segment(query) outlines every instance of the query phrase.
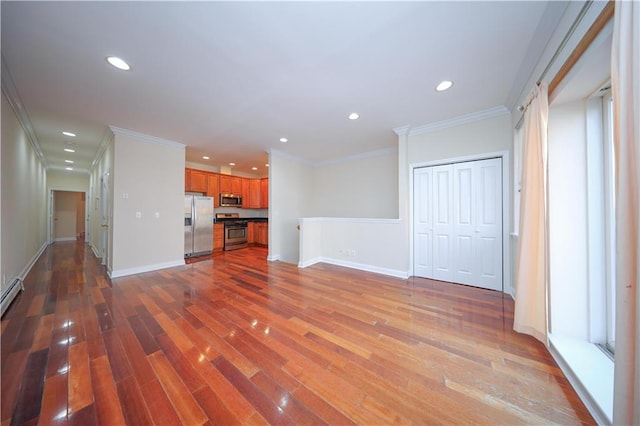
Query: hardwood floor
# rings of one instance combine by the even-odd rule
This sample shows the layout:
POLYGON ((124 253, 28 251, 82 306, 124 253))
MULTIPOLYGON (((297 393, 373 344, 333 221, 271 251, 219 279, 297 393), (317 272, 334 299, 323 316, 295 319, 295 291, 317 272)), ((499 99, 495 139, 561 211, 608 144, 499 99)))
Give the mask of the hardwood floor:
POLYGON ((404 280, 322 264, 303 269, 281 262, 266 262, 266 249, 254 248, 238 250, 175 268, 110 280, 89 249, 81 243, 56 243, 47 249, 24 282, 26 288, 2 319, 1 425, 70 424, 88 425, 309 424, 591 424, 595 423, 543 345, 532 338, 512 332, 513 303, 510 297, 491 291, 421 279, 404 280))

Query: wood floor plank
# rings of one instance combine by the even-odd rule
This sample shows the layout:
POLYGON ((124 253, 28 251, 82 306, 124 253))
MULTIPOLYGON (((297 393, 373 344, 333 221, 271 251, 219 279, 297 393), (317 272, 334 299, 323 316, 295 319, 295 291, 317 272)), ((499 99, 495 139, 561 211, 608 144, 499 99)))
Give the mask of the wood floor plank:
MULTIPOLYGON (((68 393, 68 406, 69 414, 73 414, 94 403, 94 395, 91 378, 90 369, 90 362, 87 344, 86 341, 69 346, 69 353, 68 393)), ((82 415, 77 418, 84 418, 82 415)))
POLYGON ((25 286, 2 319, 0 425, 71 424, 123 425, 222 424, 262 425, 273 424, 595 424, 591 416, 545 347, 536 340, 513 331, 514 300, 502 293, 419 278, 400 279, 321 263, 302 269, 284 262, 266 262, 267 249, 257 247, 218 253, 206 260, 190 259, 187 265, 111 280, 89 247, 81 242, 57 242, 46 248, 25 279, 25 286))
POLYGON ((52 314, 40 316, 38 327, 35 334, 34 339, 31 346, 30 351, 33 352, 47 348, 51 345, 52 331, 53 333, 54 315, 52 314))
POLYGON ((36 316, 38 316, 41 312, 43 308, 46 295, 44 294, 38 294, 33 297, 33 298, 27 312, 27 317, 36 316))
POLYGON ((143 397, 140 389, 137 383, 135 376, 130 376, 117 383, 117 390, 120 403, 126 424, 131 425, 143 425, 152 424, 152 421, 149 409, 143 397))
POLYGON ((182 423, 171 402, 168 398, 160 383, 156 378, 154 380, 142 386, 141 390, 155 424, 160 425, 181 425, 182 423))
POLYGON ((156 352, 148 356, 148 357, 153 368, 161 384, 182 422, 188 425, 201 425, 208 421, 208 418, 202 410, 187 387, 182 381, 165 356, 160 352, 156 352))
MULTIPOLYGON (((204 380, 201 376, 191 365, 187 359, 168 335, 162 335, 158 336, 158 340, 164 354, 190 392, 194 392, 205 386, 204 380)), ((201 352, 200 357, 204 356, 201 352)))
POLYGON ((0 418, 3 422, 11 419, 16 402, 21 381, 27 364, 28 353, 27 349, 19 352, 14 352, 2 358, 2 368, 0 394, 0 418))
POLYGON ((96 416, 98 424, 102 426, 112 426, 121 425, 125 423, 123 412, 119 401, 118 392, 115 381, 112 374, 108 358, 105 355, 91 360, 91 379, 94 392, 96 416))
POLYGON ((37 418, 40 414, 42 397, 44 389, 44 380, 46 373, 47 360, 49 349, 45 349, 28 354, 27 362, 21 384, 16 406, 12 416, 12 424, 20 424, 37 418))
POLYGON ((248 399, 260 414, 272 424, 296 424, 295 421, 272 400, 266 395, 232 364, 222 356, 218 356, 212 363, 227 379, 231 383, 248 399))
POLYGON ((217 369, 201 354, 194 348, 185 355, 190 364, 198 371, 207 383, 209 388, 213 390, 222 403, 233 415, 239 422, 243 423, 256 413, 256 410, 240 391, 229 382, 221 372, 217 369))
POLYGON ((223 401, 216 395, 210 387, 206 386, 193 393, 199 404, 209 418, 214 424, 229 425, 229 426, 242 424, 225 405, 223 401))
POLYGON ((66 425, 68 420, 67 418, 68 410, 68 373, 66 374, 58 374, 50 377, 45 380, 42 404, 39 423, 43 425, 66 425))

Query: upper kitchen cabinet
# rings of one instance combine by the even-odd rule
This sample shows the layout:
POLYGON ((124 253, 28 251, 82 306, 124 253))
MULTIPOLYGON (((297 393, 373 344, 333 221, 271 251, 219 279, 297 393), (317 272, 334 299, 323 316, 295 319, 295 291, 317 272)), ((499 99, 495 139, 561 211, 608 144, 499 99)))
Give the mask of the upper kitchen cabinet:
POLYGON ((185 191, 190 192, 196 192, 207 193, 207 185, 208 181, 207 177, 208 173, 201 171, 193 169, 185 169, 185 191))
POLYGON ((262 178, 260 181, 260 208, 268 208, 269 202, 268 181, 270 180, 267 178, 262 178))
POLYGON ((219 196, 220 192, 219 183, 219 175, 214 173, 209 173, 208 175, 207 196, 212 197, 214 204, 214 208, 219 208, 219 196))
POLYGON ((219 175, 219 189, 221 193, 230 194, 242 194, 242 180, 239 176, 223 175, 219 175))
POLYGON ((241 184, 242 188, 241 195, 243 199, 243 202, 242 207, 245 208, 252 208, 251 204, 250 195, 250 183, 251 179, 247 178, 242 178, 241 180, 241 184))
POLYGON ((248 190, 249 197, 249 208, 262 208, 261 189, 261 180, 257 179, 249 179, 249 192, 248 190))

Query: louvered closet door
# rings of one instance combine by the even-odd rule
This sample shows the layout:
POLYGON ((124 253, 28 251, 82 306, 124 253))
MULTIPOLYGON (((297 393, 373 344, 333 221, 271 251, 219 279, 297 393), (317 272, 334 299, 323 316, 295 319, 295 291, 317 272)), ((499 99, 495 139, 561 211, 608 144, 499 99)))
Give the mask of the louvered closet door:
POLYGON ((502 290, 502 159, 493 159, 422 168, 414 170, 414 275, 497 290, 502 290))

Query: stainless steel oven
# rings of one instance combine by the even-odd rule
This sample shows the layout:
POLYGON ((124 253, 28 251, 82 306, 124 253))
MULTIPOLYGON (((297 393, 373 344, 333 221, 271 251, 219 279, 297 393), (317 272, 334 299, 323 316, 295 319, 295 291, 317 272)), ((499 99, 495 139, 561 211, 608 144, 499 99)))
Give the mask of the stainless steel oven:
POLYGON ((225 251, 237 249, 247 247, 248 245, 247 233, 248 225, 247 221, 233 221, 225 223, 224 231, 224 249, 225 251))
POLYGON ((224 249, 225 251, 248 247, 247 231, 248 227, 248 220, 239 219, 239 213, 218 213, 215 220, 224 222, 224 249))

